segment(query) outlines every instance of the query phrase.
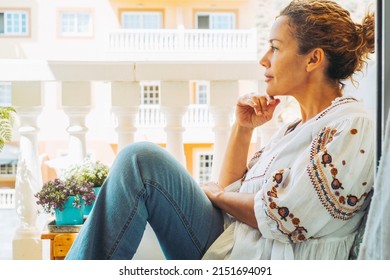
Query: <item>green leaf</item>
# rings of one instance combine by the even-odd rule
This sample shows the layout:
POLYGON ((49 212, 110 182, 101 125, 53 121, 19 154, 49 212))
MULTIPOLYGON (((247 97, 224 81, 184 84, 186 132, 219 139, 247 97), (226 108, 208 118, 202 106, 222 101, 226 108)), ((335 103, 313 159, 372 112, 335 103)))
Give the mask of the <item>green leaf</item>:
POLYGON ((15 115, 16 110, 12 107, 0 107, 0 152, 4 146, 4 144, 12 139, 12 133, 13 123, 15 115))

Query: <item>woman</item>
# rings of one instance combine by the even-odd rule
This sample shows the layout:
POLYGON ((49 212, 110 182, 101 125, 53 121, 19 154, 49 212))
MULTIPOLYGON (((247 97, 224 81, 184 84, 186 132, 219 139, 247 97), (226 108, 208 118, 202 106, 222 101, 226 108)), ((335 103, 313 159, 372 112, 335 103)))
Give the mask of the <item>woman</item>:
POLYGON ((367 15, 361 25, 352 22, 349 13, 332 1, 292 1, 281 13, 273 25, 270 36, 270 47, 259 63, 264 66, 268 95, 246 95, 237 100, 236 121, 232 128, 225 158, 218 183, 208 183, 199 188, 188 173, 167 153, 153 144, 139 143, 128 146, 119 154, 103 187, 93 210, 68 254, 67 259, 130 259, 136 251, 147 222, 153 227, 166 258, 174 259, 347 259, 359 225, 364 214, 373 182, 374 127, 370 115, 356 99, 342 95, 342 82, 364 67, 364 61, 374 49, 374 15, 367 15), (271 119, 274 111, 280 102, 275 96, 294 96, 301 107, 301 119, 279 130, 270 142, 253 156, 247 165, 248 151, 253 130, 271 119))

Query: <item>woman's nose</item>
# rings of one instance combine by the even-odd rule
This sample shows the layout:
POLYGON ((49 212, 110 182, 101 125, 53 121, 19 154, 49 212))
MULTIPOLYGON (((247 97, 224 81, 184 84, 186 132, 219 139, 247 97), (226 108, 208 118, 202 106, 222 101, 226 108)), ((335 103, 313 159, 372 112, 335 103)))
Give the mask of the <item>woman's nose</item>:
POLYGON ((267 51, 259 61, 259 64, 264 67, 267 68, 269 68, 270 65, 269 60, 267 54, 268 56, 268 52, 267 51))

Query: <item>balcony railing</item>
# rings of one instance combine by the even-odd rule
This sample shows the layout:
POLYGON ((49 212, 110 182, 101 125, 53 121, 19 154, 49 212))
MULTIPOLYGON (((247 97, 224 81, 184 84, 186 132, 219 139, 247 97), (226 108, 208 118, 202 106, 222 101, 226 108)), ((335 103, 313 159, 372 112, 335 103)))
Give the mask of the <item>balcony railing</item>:
POLYGON ((14 198, 15 194, 15 190, 13 189, 4 189, 0 188, 0 209, 7 209, 14 208, 15 206, 15 200, 14 198))
POLYGON ((161 127, 165 126, 165 120, 163 115, 161 111, 160 110, 160 105, 140 105, 138 115, 136 121, 136 126, 139 127, 161 127))
POLYGON ((193 29, 156 29, 152 30, 144 29, 121 29, 108 32, 108 51, 113 52, 144 53, 158 54, 165 53, 173 53, 177 55, 182 53, 201 54, 224 54, 228 53, 233 56, 225 59, 256 59, 257 44, 256 29, 232 30, 215 30, 193 29))
POLYGON ((211 127, 213 124, 213 119, 208 107, 208 105, 195 104, 191 104, 193 105, 190 105, 185 116, 184 115, 183 124, 186 127, 211 127))
MULTIPOLYGON (((189 106, 187 112, 183 119, 183 125, 186 127, 210 127, 213 125, 213 121, 210 111, 209 113, 208 105, 193 104, 189 106)), ((160 105, 140 105, 139 112, 136 121, 136 127, 162 127, 166 124, 164 116, 160 110, 160 105)))

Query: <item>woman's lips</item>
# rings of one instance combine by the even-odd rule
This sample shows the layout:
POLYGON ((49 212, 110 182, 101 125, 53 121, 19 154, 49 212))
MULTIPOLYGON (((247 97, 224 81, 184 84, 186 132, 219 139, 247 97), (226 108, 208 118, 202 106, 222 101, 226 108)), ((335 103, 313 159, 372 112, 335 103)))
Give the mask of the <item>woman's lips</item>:
POLYGON ((270 76, 265 75, 265 82, 268 82, 274 77, 270 76))

